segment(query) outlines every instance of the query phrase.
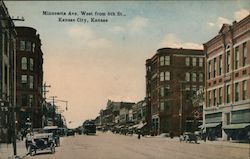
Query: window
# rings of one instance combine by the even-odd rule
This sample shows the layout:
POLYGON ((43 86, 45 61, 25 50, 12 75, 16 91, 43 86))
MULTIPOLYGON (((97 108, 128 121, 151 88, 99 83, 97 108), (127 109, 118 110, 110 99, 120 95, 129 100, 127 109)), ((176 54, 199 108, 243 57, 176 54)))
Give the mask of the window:
POLYGON ((164 56, 161 56, 160 59, 160 66, 164 66, 164 56))
POLYGON ((30 58, 30 70, 33 71, 34 67, 34 62, 32 58, 30 58))
POLYGON ((226 103, 230 103, 230 85, 227 85, 226 88, 226 103))
POLYGON ((211 91, 208 91, 208 107, 212 106, 211 105, 211 91))
POLYGON ((243 51, 242 56, 243 54, 243 60, 242 58, 243 61, 242 66, 246 66, 247 58, 247 43, 245 43, 247 42, 243 43, 243 51))
POLYGON ((217 89, 213 90, 213 105, 216 106, 217 106, 217 104, 216 93, 217 93, 216 90, 217 89))
POLYGON ((196 58, 192 58, 192 65, 195 66, 196 66, 196 58))
POLYGON ((212 78, 211 77, 211 61, 209 61, 208 64, 208 79, 212 78))
POLYGON ((196 85, 192 85, 192 95, 196 95, 197 87, 196 85))
MULTIPOLYGON (((7 65, 4 65, 4 82, 7 86, 8 80, 8 69, 7 65)), ((0 85, 1 85, 1 84, 0 83, 0 85)))
POLYGON ((219 104, 222 104, 222 88, 219 88, 219 104))
POLYGON ((189 91, 190 89, 190 85, 186 85, 186 90, 189 91))
POLYGON ((222 75, 222 55, 220 55, 219 58, 219 75, 222 75))
POLYGON ((239 99, 239 84, 237 83, 235 83, 235 101, 236 103, 239 99))
POLYGON ((196 82, 196 73, 192 73, 192 81, 195 82, 196 82))
POLYGON ((190 74, 191 73, 187 72, 185 78, 186 81, 190 81, 190 74))
POLYGON ((161 56, 160 59, 160 66, 169 65, 170 65, 170 56, 161 56))
POLYGON ((34 80, 33 76, 29 76, 29 88, 32 89, 33 89, 34 85, 34 80))
POLYGON ((216 76, 217 65, 216 58, 214 58, 213 69, 214 67, 213 77, 217 77, 216 76))
POLYGON ((165 72, 165 80, 170 80, 170 72, 165 72))
POLYGON ((186 56, 185 61, 186 66, 190 66, 190 59, 191 58, 187 57, 186 56))
POLYGON ((203 82, 203 73, 199 73, 199 82, 203 82))
POLYGON ((26 51, 31 51, 31 42, 27 41, 26 44, 26 51))
POLYGON ((32 52, 35 52, 35 43, 32 43, 32 52))
POLYGON ((203 86, 201 84, 199 87, 199 90, 203 90, 203 86))
POLYGON ((29 95, 29 106, 32 107, 34 103, 34 99, 33 95, 29 95))
POLYGON ((246 100, 247 98, 247 81, 246 80, 242 82, 242 100, 246 100))
POLYGON ((226 56, 226 72, 228 73, 230 70, 230 51, 227 51, 226 56))
POLYGON ((160 110, 161 112, 164 111, 164 101, 161 101, 160 104, 160 110))
POLYGON ((26 57, 22 57, 21 62, 21 66, 22 70, 27 70, 27 58, 26 57))
POLYGON ((23 51, 25 50, 25 41, 20 41, 20 50, 23 51))
POLYGON ((203 58, 200 57, 199 60, 199 66, 202 67, 203 67, 203 58))
POLYGON ((8 36, 7 32, 4 32, 3 36, 4 34, 3 38, 3 42, 4 44, 3 43, 4 47, 4 54, 7 55, 8 55, 8 36))
POLYGON ((22 84, 26 84, 27 82, 27 75, 21 75, 21 82, 22 84))
POLYGON ((160 90, 160 96, 163 97, 164 95, 164 87, 161 87, 160 90))
POLYGON ((235 69, 238 69, 239 67, 239 48, 237 46, 235 49, 235 69))
POLYGON ((160 75, 160 81, 164 81, 164 72, 161 72, 160 75))

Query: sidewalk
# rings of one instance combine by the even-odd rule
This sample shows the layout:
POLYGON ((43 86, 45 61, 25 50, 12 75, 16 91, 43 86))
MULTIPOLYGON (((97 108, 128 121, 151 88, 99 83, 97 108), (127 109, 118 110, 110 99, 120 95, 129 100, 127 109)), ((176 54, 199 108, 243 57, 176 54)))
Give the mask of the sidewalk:
POLYGON ((14 156, 13 145, 11 144, 4 144, 6 143, 0 144, 0 159, 16 159, 23 158, 27 155, 27 151, 25 145, 25 141, 17 141, 17 154, 18 155, 14 156))
MULTIPOLYGON (((202 140, 198 140, 198 143, 201 144, 205 144, 214 145, 221 146, 230 147, 241 148, 250 149, 250 144, 248 143, 239 143, 231 141, 221 141, 215 140, 217 141, 212 141, 206 140, 206 142, 205 142, 202 140)), ((150 137, 152 136, 146 136, 146 138, 156 138, 165 140, 170 141, 179 142, 179 137, 175 137, 172 139, 169 137, 156 136, 150 137)))

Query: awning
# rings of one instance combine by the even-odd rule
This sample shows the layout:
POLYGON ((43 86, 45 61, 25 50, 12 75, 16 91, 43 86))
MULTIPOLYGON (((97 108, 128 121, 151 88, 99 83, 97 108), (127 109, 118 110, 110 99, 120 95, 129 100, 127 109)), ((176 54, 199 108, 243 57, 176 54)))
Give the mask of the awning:
POLYGON ((199 126, 200 129, 200 127, 205 128, 214 128, 220 125, 222 123, 207 123, 207 124, 199 126))
POLYGON ((226 125, 221 128, 225 129, 242 129, 248 126, 250 126, 250 123, 241 123, 239 124, 234 124, 226 125))

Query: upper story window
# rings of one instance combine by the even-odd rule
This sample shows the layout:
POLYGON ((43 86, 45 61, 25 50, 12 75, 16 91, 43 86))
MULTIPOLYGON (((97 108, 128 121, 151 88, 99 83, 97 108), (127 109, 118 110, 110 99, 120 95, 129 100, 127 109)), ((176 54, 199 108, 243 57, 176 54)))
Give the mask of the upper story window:
POLYGON ((35 43, 32 43, 32 52, 35 52, 35 43))
POLYGON ((209 61, 208 64, 208 79, 212 78, 211 77, 211 61, 209 61))
POLYGON ((196 82, 196 73, 192 73, 192 81, 195 82, 196 82))
POLYGON ((32 58, 30 58, 30 64, 29 62, 30 66, 30 70, 33 71, 34 67, 34 62, 32 58))
POLYGON ((187 57, 186 56, 185 61, 186 66, 190 66, 190 59, 191 58, 187 57))
POLYGON ((220 55, 219 58, 219 75, 222 75, 222 55, 220 55))
POLYGON ((242 82, 242 100, 246 100, 247 98, 247 81, 246 80, 242 82))
POLYGON ((199 60, 199 66, 202 67, 203 67, 203 58, 200 57, 199 60))
POLYGON ((242 54, 243 56, 242 63, 243 61, 242 66, 246 66, 247 60, 247 43, 245 43, 247 42, 243 43, 243 51, 242 54))
POLYGON ((231 64, 230 59, 230 51, 229 49, 226 53, 226 72, 227 74, 230 70, 230 62, 231 64))
POLYGON ((216 106, 217 105, 217 101, 216 96, 217 98, 217 92, 215 88, 213 91, 213 105, 216 106))
POLYGON ((21 62, 21 66, 22 70, 27 70, 27 58, 26 57, 22 57, 21 62))
POLYGON ((21 82, 22 84, 26 84, 27 82, 27 75, 21 75, 21 82))
POLYGON ((193 58, 192 59, 192 65, 195 66, 196 66, 197 61, 195 57, 193 58))
POLYGON ((163 81, 170 80, 170 72, 166 71, 168 72, 161 72, 160 75, 160 81, 163 81))
POLYGON ((32 51, 32 43, 29 41, 22 41, 21 39, 20 44, 20 50, 23 51, 32 51))
POLYGON ((165 80, 170 80, 170 72, 165 72, 165 80))
POLYGON ((20 41, 20 50, 23 51, 25 50, 25 41, 20 41))
POLYGON ((160 66, 169 65, 170 65, 170 56, 161 56, 160 59, 160 66))
POLYGON ((199 73, 199 82, 203 82, 203 73, 199 73))
POLYGON ((34 85, 34 77, 33 76, 29 76, 29 88, 32 89, 33 89, 34 85))
POLYGON ((185 78, 186 81, 190 81, 190 74, 191 73, 187 72, 185 78))
POLYGON ((222 104, 222 88, 219 88, 219 102, 217 103, 222 104))
POLYGON ((239 67, 239 49, 237 46, 235 49, 235 58, 234 56, 235 60, 235 69, 238 69, 239 67))
POLYGON ((213 68, 214 68, 213 75, 213 77, 216 77, 217 66, 217 62, 215 57, 214 59, 213 68))
POLYGON ((226 88, 226 103, 230 103, 230 94, 231 88, 230 90, 230 85, 227 85, 226 88))
POLYGON ((239 99, 239 84, 237 83, 235 83, 235 101, 237 102, 239 99))

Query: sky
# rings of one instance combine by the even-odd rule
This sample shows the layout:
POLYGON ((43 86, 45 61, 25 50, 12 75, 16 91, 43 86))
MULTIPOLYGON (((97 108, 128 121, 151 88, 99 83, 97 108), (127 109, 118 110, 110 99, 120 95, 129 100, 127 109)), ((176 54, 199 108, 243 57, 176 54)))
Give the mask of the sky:
POLYGON ((47 97, 53 96, 57 96, 57 99, 69 101, 68 110, 65 110, 65 103, 61 102, 56 103, 59 107, 62 113, 66 118, 68 126, 73 127, 79 126, 84 120, 95 118, 101 109, 105 109, 108 99, 115 101, 137 102, 144 99, 145 95, 145 61, 153 56, 159 48, 165 47, 195 49, 203 49, 203 43, 205 43, 218 34, 223 23, 232 24, 233 21, 238 21, 245 17, 249 14, 250 5, 248 0, 233 0, 225 1, 220 1, 118 1, 60 1, 5 1, 5 4, 8 9, 10 15, 14 17, 24 17, 25 21, 21 22, 15 22, 15 26, 26 26, 35 28, 41 39, 44 62, 44 82, 52 86, 48 89, 47 97), (44 15, 43 11, 54 12, 65 12, 67 15, 44 15), (91 18, 100 19, 107 19, 107 22, 91 22, 91 18), (65 22, 59 21, 59 18, 66 19, 75 19, 75 22, 65 22), (87 23, 81 22, 77 22, 77 18, 82 19, 87 19, 87 23), (93 15, 81 15, 84 11, 93 15), (77 15, 68 15, 71 12, 77 15), (99 15, 103 13, 106 15, 99 15))

